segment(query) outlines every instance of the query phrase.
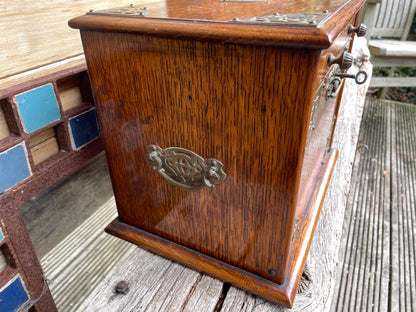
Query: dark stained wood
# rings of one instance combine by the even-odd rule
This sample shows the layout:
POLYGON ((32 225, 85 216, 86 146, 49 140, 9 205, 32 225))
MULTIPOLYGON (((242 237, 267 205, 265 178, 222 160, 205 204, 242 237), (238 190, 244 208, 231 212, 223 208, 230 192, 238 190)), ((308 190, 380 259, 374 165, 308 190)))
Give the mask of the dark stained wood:
MULTIPOLYGON (((218 18, 207 12, 208 23, 197 12, 209 2, 201 2, 201 8, 190 6, 190 16, 173 1, 167 1, 166 8, 158 17, 130 18, 89 15, 72 20, 69 25, 80 28, 97 107, 97 114, 106 151, 119 214, 119 222, 114 223, 111 232, 198 269, 204 260, 194 263, 196 255, 214 261, 206 272, 275 301, 290 305, 293 299, 317 216, 313 214, 322 203, 324 192, 314 193, 326 188, 336 153, 332 151, 329 158, 327 142, 331 140, 338 98, 326 100, 324 87, 315 121, 317 128, 312 134, 305 152, 312 106, 316 90, 322 79, 327 85, 329 68, 327 61, 329 53, 339 56, 348 49, 351 36, 347 32, 348 22, 353 22, 362 1, 330 2, 326 8, 338 11, 317 27, 288 27, 240 25, 224 22, 233 11, 220 12, 218 18), (164 148, 176 146, 188 149, 205 158, 215 158, 223 163, 228 178, 213 189, 204 189, 193 192, 185 191, 168 184, 146 161, 146 147, 152 143, 164 148), (261 286, 246 286, 245 273, 257 281, 268 281, 261 286), (152 23, 154 32, 149 33, 147 23, 152 23), (275 291, 279 287, 283 287, 285 295, 275 291), (192 16, 194 21, 177 20, 192 16), (320 45, 330 49, 316 49, 320 45), (274 290, 269 293, 269 282, 274 290), (228 31, 227 40, 222 37, 228 31)), ((260 15, 270 14, 281 3, 279 13, 306 12, 307 6, 291 8, 283 1, 274 1, 266 11, 263 3, 252 4, 260 15)), ((310 5, 313 13, 321 5, 310 5)), ((211 1, 212 11, 219 3, 211 1)), ((242 15, 247 7, 240 3, 242 15)), ((156 8, 149 7, 152 15, 156 8)))

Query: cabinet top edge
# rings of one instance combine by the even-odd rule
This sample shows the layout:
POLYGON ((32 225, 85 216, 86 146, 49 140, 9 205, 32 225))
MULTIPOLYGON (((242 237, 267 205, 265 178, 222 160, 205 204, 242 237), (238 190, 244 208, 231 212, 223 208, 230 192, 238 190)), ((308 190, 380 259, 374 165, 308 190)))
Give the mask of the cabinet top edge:
POLYGON ((201 40, 221 41, 230 43, 257 44, 304 47, 320 49, 329 47, 338 35, 359 11, 366 0, 331 0, 324 3, 320 1, 301 2, 294 0, 287 1, 277 0, 266 1, 262 0, 212 0, 192 1, 167 0, 163 1, 146 2, 121 8, 109 9, 96 11, 92 10, 85 15, 70 20, 69 25, 73 28, 103 31, 130 32, 149 35, 178 38, 191 38, 201 40))

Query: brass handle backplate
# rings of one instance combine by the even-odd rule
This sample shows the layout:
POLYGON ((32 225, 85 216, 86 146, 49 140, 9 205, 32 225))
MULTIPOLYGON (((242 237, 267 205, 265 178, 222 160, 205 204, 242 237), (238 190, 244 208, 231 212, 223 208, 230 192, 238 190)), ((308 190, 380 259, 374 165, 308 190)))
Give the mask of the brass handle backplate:
POLYGON ((156 145, 148 145, 146 159, 151 165, 153 170, 157 171, 164 178, 173 185, 184 190, 193 191, 208 187, 212 188, 216 185, 224 181, 227 175, 223 170, 223 164, 219 161, 215 159, 205 159, 193 152, 184 148, 174 147, 163 149, 156 145))

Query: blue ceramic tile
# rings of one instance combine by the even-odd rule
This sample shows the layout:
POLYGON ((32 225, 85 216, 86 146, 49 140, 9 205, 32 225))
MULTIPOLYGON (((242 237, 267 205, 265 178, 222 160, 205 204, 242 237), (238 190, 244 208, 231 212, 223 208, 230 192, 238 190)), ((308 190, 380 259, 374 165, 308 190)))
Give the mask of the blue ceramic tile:
POLYGON ((0 193, 1 193, 17 184, 19 182, 25 179, 31 175, 28 161, 24 143, 21 143, 4 152, 0 154, 0 193))
POLYGON ((99 136, 99 132, 95 112, 95 108, 84 113, 74 117, 69 120, 69 124, 73 146, 74 149, 78 149, 90 142, 99 136))
POLYGON ((51 83, 15 96, 19 110, 26 132, 31 133, 61 118, 58 103, 51 83))
POLYGON ((29 299, 28 293, 26 291, 22 281, 19 275, 16 279, 4 287, 0 291, 0 311, 5 311, 9 312, 18 311, 20 307, 26 303, 29 299))

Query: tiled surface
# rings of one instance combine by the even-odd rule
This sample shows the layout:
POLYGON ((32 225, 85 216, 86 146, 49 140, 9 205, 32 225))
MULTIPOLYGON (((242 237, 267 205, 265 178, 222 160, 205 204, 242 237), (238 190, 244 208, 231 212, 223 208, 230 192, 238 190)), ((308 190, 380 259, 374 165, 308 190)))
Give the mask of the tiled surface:
POLYGON ((29 300, 29 297, 26 290, 22 280, 21 280, 20 276, 17 276, 14 278, 0 290, 0 311, 10 312, 17 311, 29 300))
POLYGON ((72 144, 74 149, 79 149, 86 144, 90 142, 99 136, 98 126, 95 113, 95 109, 92 109, 84 113, 74 117, 69 120, 69 124, 72 144))
POLYGON ((43 86, 33 89, 15 96, 15 97, 23 124, 26 132, 31 133, 61 118, 58 103, 51 83, 43 86))
MULTIPOLYGON (((13 201, 13 205, 18 206, 29 199, 30 194, 38 192, 52 181, 60 180, 63 175, 72 170, 96 154, 101 148, 100 144, 91 144, 81 152, 72 152, 68 145, 70 138, 66 127, 69 118, 76 114, 82 114, 74 119, 74 137, 79 148, 98 136, 98 129, 94 111, 85 116, 81 113, 93 106, 92 100, 79 103, 79 93, 76 98, 72 89, 80 90, 89 87, 78 79, 79 73, 73 74, 73 80, 77 83, 69 86, 67 100, 81 106, 77 109, 61 114, 62 106, 60 99, 60 91, 56 86, 58 78, 62 80, 62 75, 71 74, 66 72, 60 72, 52 77, 35 79, 30 87, 20 84, 4 97, 0 99, 0 195, 8 205, 10 197, 13 201), (62 174, 57 174, 55 168, 59 166, 66 167, 62 174), (53 157, 59 150, 59 144, 62 144, 63 152, 53 157), (45 159, 50 159, 42 166, 35 166, 45 159), (30 187, 30 192, 26 192, 26 186, 30 187), (51 138, 46 134, 52 132, 51 138), (89 133, 81 134, 84 130, 89 133)), ((37 300, 31 301, 30 294, 36 290, 39 285, 39 281, 43 283, 42 274, 38 267, 33 266, 35 255, 29 250, 12 249, 18 245, 32 243, 19 234, 23 231, 15 231, 13 221, 1 214, 0 226, 7 227, 0 230, 0 272, 2 276, 0 284, 0 312, 19 311, 24 311, 37 300), (8 229, 5 238, 3 230, 8 229)), ((44 297, 47 305, 52 306, 49 290, 44 288, 44 297)), ((88 270, 87 271, 86 278, 90 283, 88 270)), ((40 305, 45 305, 44 299, 40 305)))
POLYGON ((17 184, 19 182, 29 177, 31 174, 27 157, 26 147, 24 143, 21 143, 4 152, 0 154, 0 193, 1 193, 17 184))

